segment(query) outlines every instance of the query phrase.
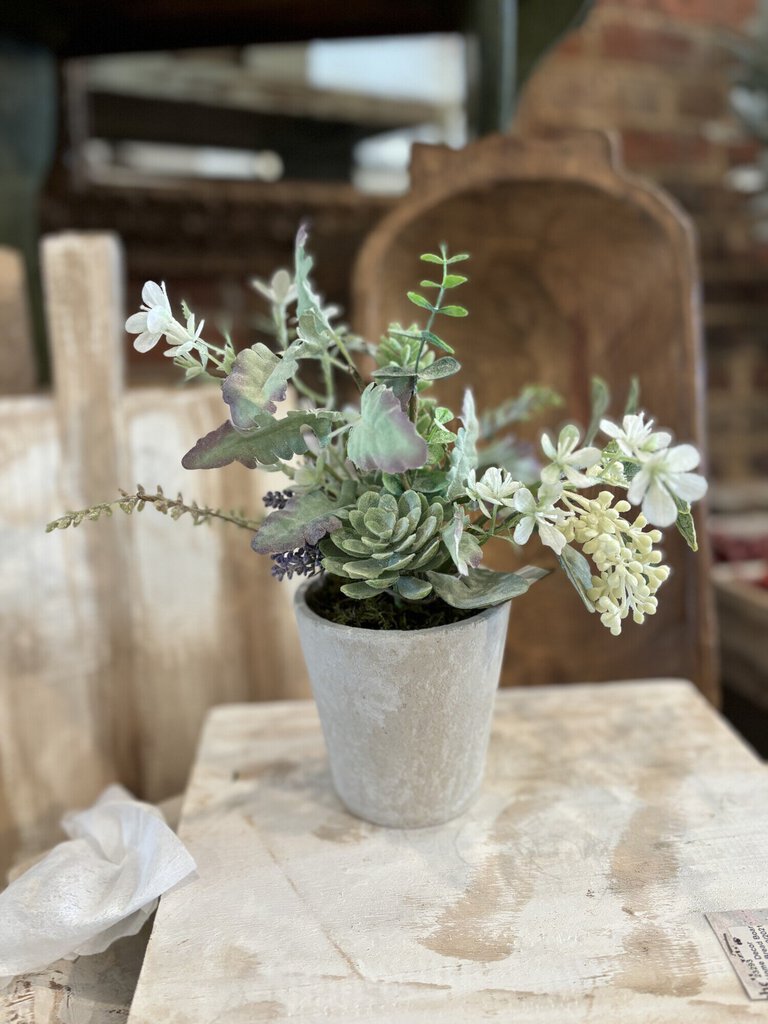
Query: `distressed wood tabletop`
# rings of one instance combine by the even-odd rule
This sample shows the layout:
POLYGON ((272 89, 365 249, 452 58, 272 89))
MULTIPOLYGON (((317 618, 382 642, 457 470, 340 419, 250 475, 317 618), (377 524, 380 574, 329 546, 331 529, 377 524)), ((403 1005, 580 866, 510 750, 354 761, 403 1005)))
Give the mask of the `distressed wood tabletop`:
POLYGON ((308 702, 223 706, 210 712, 182 815, 181 836, 197 859, 199 875, 161 900, 129 1019, 130 1024, 247 1024, 268 1021, 465 1024, 486 1019, 521 1022, 702 1022, 766 1018, 768 1003, 748 1001, 703 913, 765 907, 768 888, 768 779, 762 764, 690 685, 679 680, 507 690, 499 693, 486 781, 474 808, 448 825, 403 832, 369 825, 348 815, 332 792, 315 706, 308 702))

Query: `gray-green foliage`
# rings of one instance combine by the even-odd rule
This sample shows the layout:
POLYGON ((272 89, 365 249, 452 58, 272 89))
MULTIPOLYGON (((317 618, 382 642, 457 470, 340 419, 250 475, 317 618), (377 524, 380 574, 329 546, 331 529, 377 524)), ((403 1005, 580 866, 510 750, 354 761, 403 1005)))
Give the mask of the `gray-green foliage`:
MULTIPOLYGON (((195 524, 220 519, 251 530, 254 551, 279 556, 279 572, 315 571, 319 561, 347 597, 362 601, 382 596, 401 611, 409 602, 432 601, 427 610, 447 604, 468 612, 500 603, 523 594, 546 570, 530 566, 512 573, 494 571, 483 564, 486 542, 495 537, 519 547, 534 533, 555 551, 566 574, 588 608, 605 614, 606 591, 592 603, 587 593, 596 591, 589 561, 574 546, 575 535, 588 536, 587 516, 603 524, 584 546, 585 555, 598 549, 604 565, 624 557, 611 536, 611 511, 567 488, 591 487, 593 481, 626 487, 643 457, 628 458, 616 440, 599 449, 589 448, 609 405, 609 391, 602 379, 594 381, 592 421, 583 440, 577 427, 569 423, 555 439, 541 439, 548 461, 543 488, 540 463, 509 429, 561 401, 551 389, 535 384, 478 416, 471 390, 465 390, 460 417, 432 393, 462 368, 452 346, 439 335, 436 325, 465 318, 468 309, 455 301, 455 291, 468 280, 461 272, 467 254, 450 255, 445 245, 420 257, 432 272, 407 296, 422 318, 408 327, 392 323, 378 344, 366 344, 348 331, 333 308, 325 305, 311 279, 313 265, 304 228, 297 235, 293 273, 278 271, 269 282, 253 282, 272 309, 265 321, 276 341, 272 348, 259 341, 237 354, 229 338, 222 348, 206 342, 191 310, 184 308, 185 327, 174 319, 165 334, 176 362, 188 375, 218 380, 229 418, 199 440, 181 460, 186 469, 215 469, 237 462, 248 468, 282 472, 290 481, 283 491, 270 492, 264 501, 272 511, 261 521, 144 491, 62 516, 48 527, 57 530, 121 510, 129 513, 150 503, 173 519, 187 514, 195 524), (335 389, 340 375, 359 393, 357 402, 338 402, 335 389), (365 376, 353 355, 365 351, 376 367, 365 376), (584 477, 585 469, 605 475, 584 477)), ((164 287, 148 282, 144 309, 129 320, 141 330, 150 314, 166 324, 172 315, 164 287)), ((679 501, 678 527, 692 547, 697 543, 689 506, 679 501)), ((638 407, 638 387, 633 381, 626 412, 638 407)), ((460 354, 476 372, 477 353, 471 350, 460 354)), ((658 576, 650 551, 640 551, 658 576)))

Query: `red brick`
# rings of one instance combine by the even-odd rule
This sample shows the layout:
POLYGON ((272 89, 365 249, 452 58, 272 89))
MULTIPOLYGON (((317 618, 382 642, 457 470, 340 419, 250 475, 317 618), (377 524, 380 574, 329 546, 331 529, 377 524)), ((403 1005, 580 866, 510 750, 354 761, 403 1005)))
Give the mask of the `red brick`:
POLYGON ((682 32, 645 27, 633 24, 629 21, 614 21, 603 25, 601 36, 601 51, 608 56, 623 59, 642 61, 655 64, 674 65, 690 57, 693 50, 693 41, 682 32))
POLYGON ((736 143, 732 143, 727 146, 728 164, 732 167, 755 163, 760 155, 762 148, 760 144, 757 140, 746 140, 736 143))
POLYGON ((757 13, 758 0, 598 0, 599 6, 616 10, 638 10, 646 12, 656 12, 677 20, 706 25, 717 26, 740 27, 757 13))

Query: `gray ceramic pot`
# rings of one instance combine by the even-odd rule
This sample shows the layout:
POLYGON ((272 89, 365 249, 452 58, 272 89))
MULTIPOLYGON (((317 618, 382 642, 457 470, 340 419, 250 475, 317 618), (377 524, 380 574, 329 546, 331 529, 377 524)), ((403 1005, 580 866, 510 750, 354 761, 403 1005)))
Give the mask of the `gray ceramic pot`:
POLYGON ((485 611, 460 623, 413 631, 379 631, 338 625, 316 615, 305 602, 312 580, 297 591, 295 603, 300 638, 324 734, 334 785, 342 801, 354 815, 377 824, 405 829, 440 824, 461 814, 474 799, 483 777, 495 695, 499 679, 509 615, 509 603, 485 611))

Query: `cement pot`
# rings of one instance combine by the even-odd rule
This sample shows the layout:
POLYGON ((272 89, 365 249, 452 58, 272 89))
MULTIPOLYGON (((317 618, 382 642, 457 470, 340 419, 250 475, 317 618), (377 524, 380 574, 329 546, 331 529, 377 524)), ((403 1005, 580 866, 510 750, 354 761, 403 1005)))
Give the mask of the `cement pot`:
POLYGON ((376 824, 402 828, 421 827, 443 823, 461 814, 474 799, 483 777, 495 695, 499 679, 509 615, 509 603, 486 610, 464 621, 439 627, 412 631, 381 631, 338 625, 318 616, 305 602, 312 580, 300 587, 295 599, 299 635, 321 721, 336 792, 351 813, 376 824))

